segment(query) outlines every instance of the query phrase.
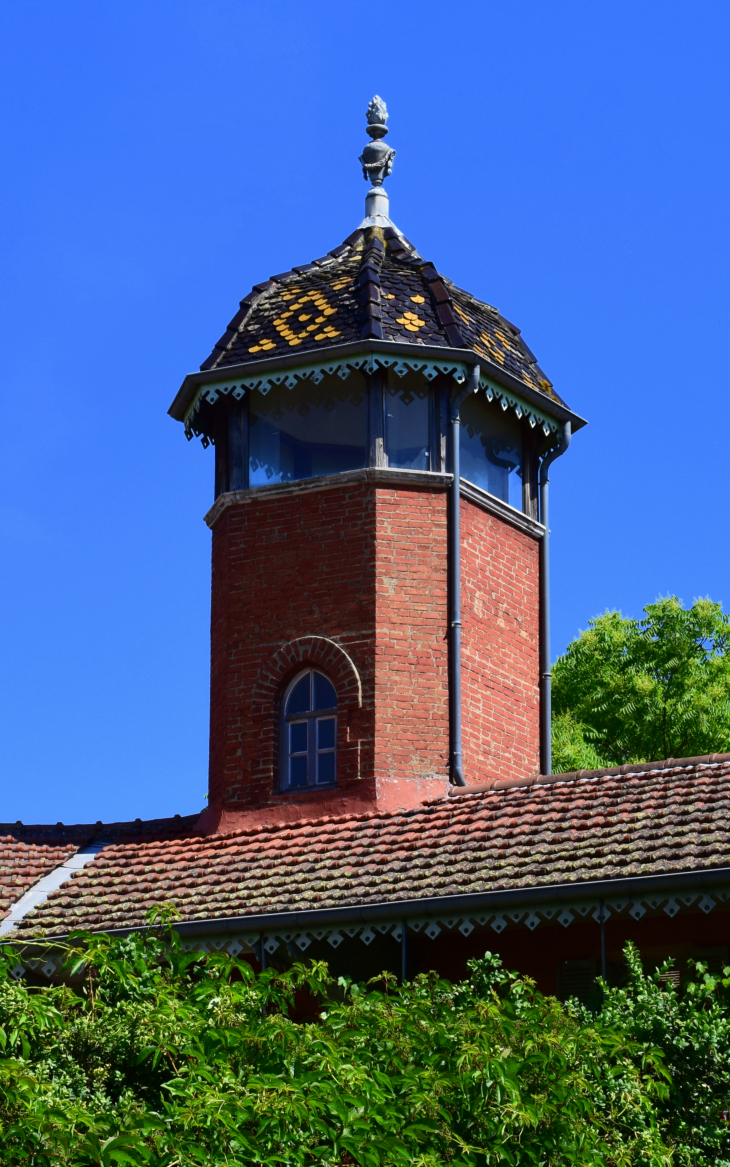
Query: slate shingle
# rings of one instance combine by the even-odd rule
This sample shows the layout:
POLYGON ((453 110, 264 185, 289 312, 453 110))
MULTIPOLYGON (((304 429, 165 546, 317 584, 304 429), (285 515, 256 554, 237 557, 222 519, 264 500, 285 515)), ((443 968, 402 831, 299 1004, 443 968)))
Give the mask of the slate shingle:
POLYGON ((370 337, 447 348, 467 348, 554 401, 563 403, 517 330, 494 308, 458 288, 392 229, 371 228, 354 232, 344 244, 324 258, 276 276, 255 286, 200 369, 223 369, 237 364, 297 353, 325 354, 330 347, 370 337))

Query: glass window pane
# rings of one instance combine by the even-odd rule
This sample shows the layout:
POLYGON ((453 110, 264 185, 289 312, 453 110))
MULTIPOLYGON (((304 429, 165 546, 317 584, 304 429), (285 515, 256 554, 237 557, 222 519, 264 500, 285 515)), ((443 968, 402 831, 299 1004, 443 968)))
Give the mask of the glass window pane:
POLYGON ((301 787, 307 785, 307 755, 301 756, 302 755, 290 758, 290 781, 289 783, 291 787, 301 787))
POLYGON ((249 432, 250 450, 249 481, 251 486, 303 479, 366 467, 367 463, 367 395, 364 375, 354 371, 344 380, 337 375, 325 376, 317 386, 310 381, 298 382, 292 390, 285 386, 274 386, 265 394, 255 390, 249 394, 249 432))
POLYGON ((388 464, 393 467, 421 470, 428 470, 430 466, 429 451, 429 383, 418 374, 410 373, 401 378, 392 372, 385 395, 386 433, 388 464))
POLYGON ((522 511, 522 427, 513 410, 503 411, 499 404, 487 400, 485 395, 480 392, 468 398, 461 407, 460 448, 461 476, 516 508, 522 511))
POLYGON ((290 753, 307 752, 307 732, 308 722, 297 722, 290 724, 290 743, 289 747, 290 753))
POLYGON ((327 678, 319 673, 314 673, 314 703, 313 707, 315 710, 324 709, 332 709, 337 707, 337 699, 335 689, 327 678))
POLYGON ((286 713, 289 715, 307 712, 311 709, 310 696, 310 681, 311 675, 308 671, 293 688, 286 703, 286 713))
POLYGON ((332 753, 319 754, 317 757, 317 783, 323 783, 334 782, 335 778, 335 755, 333 751, 332 753))
POLYGON ((321 750, 334 748, 335 744, 335 718, 321 719, 317 721, 317 749, 321 750))

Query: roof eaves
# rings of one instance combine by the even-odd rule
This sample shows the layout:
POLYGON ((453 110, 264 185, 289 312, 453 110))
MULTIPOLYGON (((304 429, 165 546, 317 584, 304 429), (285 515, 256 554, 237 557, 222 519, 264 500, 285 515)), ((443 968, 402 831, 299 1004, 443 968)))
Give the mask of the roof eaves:
POLYGON ((373 338, 367 338, 319 350, 262 359, 219 368, 200 369, 187 375, 168 410, 169 416, 182 423, 200 387, 216 382, 232 381, 279 369, 291 368, 310 363, 318 358, 334 362, 340 359, 368 352, 379 352, 438 359, 442 361, 459 361, 470 365, 479 364, 482 372, 488 378, 519 395, 526 401, 563 422, 570 421, 574 433, 586 425, 586 420, 563 404, 535 389, 497 365, 467 349, 446 346, 424 345, 373 338))
MULTIPOLYGON (((578 900, 615 898, 675 892, 690 888, 710 889, 730 885, 730 866, 590 881, 570 881, 424 898, 286 912, 266 913, 175 922, 174 927, 182 936, 239 934, 243 931, 262 932, 283 928, 294 931, 383 920, 398 921, 427 918, 489 910, 496 911, 547 904, 572 904, 578 900)), ((38 947, 67 940, 70 932, 39 937, 17 938, 24 947, 38 947)), ((103 928, 95 930, 102 934, 121 936, 150 930, 153 925, 135 925, 122 928, 103 928)))

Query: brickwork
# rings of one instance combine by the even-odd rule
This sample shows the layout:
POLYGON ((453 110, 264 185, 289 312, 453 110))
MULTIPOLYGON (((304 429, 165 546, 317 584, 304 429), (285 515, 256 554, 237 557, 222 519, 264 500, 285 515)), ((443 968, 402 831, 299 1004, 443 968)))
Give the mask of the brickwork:
POLYGON ((447 493, 382 489, 377 492, 375 708, 375 769, 379 780, 447 776, 449 743, 447 611, 447 493))
POLYGON ((358 808, 352 802, 369 797, 360 776, 372 776, 373 708, 372 662, 375 619, 374 586, 374 497, 365 483, 344 488, 256 498, 226 509, 214 527, 212 560, 210 806, 234 812, 273 803, 275 817, 293 804, 304 807, 315 797, 318 810, 330 797, 324 791, 272 797, 277 787, 279 700, 286 683, 306 664, 320 664, 339 684, 337 812, 358 808), (357 670, 359 685, 342 687, 326 641, 338 643, 357 670))
MULTIPOLYGON (((283 821, 316 815, 412 806, 445 790, 448 772, 447 501, 446 490, 359 482, 242 499, 221 512, 213 528, 210 802, 202 824, 208 829, 229 830, 244 821, 283 821), (339 697, 337 789, 279 793, 279 712, 281 696, 290 679, 307 664, 320 665, 334 680, 339 697)), ((539 724, 538 692, 537 543, 465 500, 462 504, 462 587, 464 614, 464 739, 467 776, 471 783, 489 777, 521 777, 537 768, 539 724)))
POLYGON ((495 778, 522 777, 539 772, 539 542, 464 499, 461 504, 463 645, 462 652, 463 730, 465 773, 469 783, 495 778))

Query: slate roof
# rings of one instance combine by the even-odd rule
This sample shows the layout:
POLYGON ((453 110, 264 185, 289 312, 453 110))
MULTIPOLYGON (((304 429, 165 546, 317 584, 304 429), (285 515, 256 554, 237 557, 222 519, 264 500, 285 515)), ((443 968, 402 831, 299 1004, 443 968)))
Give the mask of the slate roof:
POLYGON ((74 926, 97 930, 141 925, 151 905, 172 901, 187 921, 416 900, 427 898, 713 869, 730 866, 730 755, 706 764, 694 759, 609 771, 496 784, 494 789, 436 799, 410 811, 325 818, 284 826, 261 826, 220 836, 117 840, 19 924, 17 935, 29 937, 41 927, 47 935, 68 933, 74 926))
POLYGON ((212 370, 293 353, 325 354, 330 347, 363 339, 380 339, 447 348, 469 349, 550 400, 564 404, 522 338, 519 330, 494 308, 455 286, 418 252, 394 227, 359 229, 329 255, 260 283, 241 301, 240 309, 200 369, 212 370))

